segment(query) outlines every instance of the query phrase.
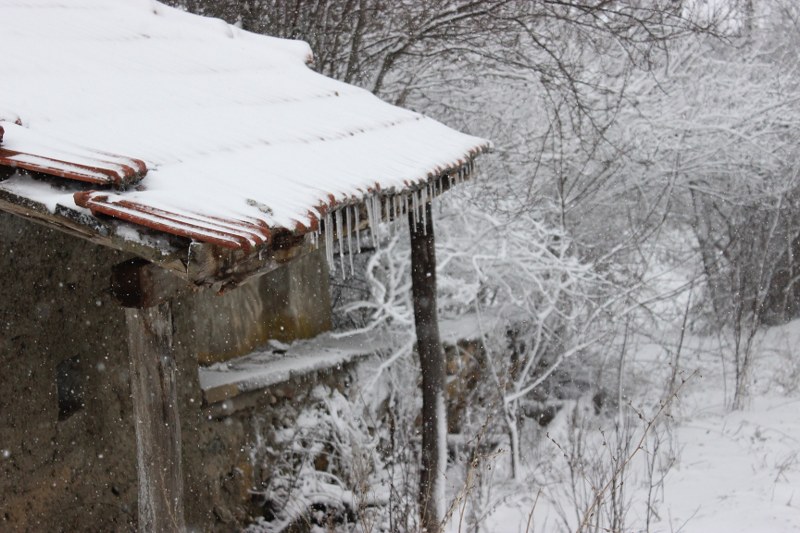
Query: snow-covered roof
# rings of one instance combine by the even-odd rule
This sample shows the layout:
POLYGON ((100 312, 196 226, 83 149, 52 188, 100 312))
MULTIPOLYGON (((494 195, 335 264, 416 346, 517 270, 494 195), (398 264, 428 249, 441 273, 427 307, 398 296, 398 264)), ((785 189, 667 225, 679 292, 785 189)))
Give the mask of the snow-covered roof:
POLYGON ((61 208, 84 215, 109 215, 138 225, 225 247, 250 250, 270 241, 270 231, 281 227, 300 233, 319 228, 319 220, 341 206, 358 204, 377 192, 399 194, 422 188, 435 195, 437 179, 468 169, 472 157, 489 146, 488 142, 453 130, 430 118, 387 104, 365 90, 322 76, 307 66, 312 54, 306 43, 252 34, 218 20, 192 15, 149 0, 5 0, 0 3, 0 49, 4 52, 0 83, 0 126, 4 131, 0 152, 0 165, 23 168, 59 177, 65 183, 43 185, 22 172, 0 182, 0 193, 37 202, 54 212, 61 208))

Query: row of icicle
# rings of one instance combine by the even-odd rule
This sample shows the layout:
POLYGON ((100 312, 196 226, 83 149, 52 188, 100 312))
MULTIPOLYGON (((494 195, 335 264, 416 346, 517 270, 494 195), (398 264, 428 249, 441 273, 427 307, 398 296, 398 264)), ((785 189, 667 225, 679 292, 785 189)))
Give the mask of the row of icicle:
POLYGON ((334 272, 338 268, 335 259, 334 246, 338 243, 339 267, 342 279, 346 279, 348 262, 351 276, 355 274, 353 254, 361 253, 362 245, 360 228, 361 222, 361 203, 365 206, 372 248, 377 249, 380 243, 376 230, 381 222, 391 222, 411 212, 415 225, 422 221, 423 231, 427 235, 427 220, 424 209, 432 199, 451 187, 457 185, 470 178, 474 164, 471 159, 467 164, 459 168, 458 171, 429 180, 425 185, 413 190, 406 190, 398 194, 375 192, 367 196, 361 202, 338 206, 325 214, 320 229, 312 235, 314 245, 318 246, 320 233, 324 234, 326 256, 330 271, 334 272))

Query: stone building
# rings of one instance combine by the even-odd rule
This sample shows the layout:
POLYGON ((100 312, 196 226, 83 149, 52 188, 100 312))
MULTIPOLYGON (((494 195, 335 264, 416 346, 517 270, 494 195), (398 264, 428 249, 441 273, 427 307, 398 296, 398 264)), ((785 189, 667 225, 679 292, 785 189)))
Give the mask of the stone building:
POLYGON ((5 53, 0 88, 0 412, 0 529, 7 531, 171 530, 175 529, 232 530, 250 518, 249 492, 257 475, 245 451, 255 432, 248 412, 300 405, 313 382, 335 382, 351 360, 375 351, 374 339, 333 340, 330 336, 329 270, 348 271, 352 255, 372 237, 370 230, 382 221, 403 217, 429 239, 429 200, 469 177, 474 156, 489 147, 487 142, 452 130, 424 116, 386 104, 365 91, 316 74, 308 66, 312 56, 306 44, 250 34, 222 22, 191 15, 154 2, 82 0, 74 5, 33 0, 0 5, 0 45, 5 53))

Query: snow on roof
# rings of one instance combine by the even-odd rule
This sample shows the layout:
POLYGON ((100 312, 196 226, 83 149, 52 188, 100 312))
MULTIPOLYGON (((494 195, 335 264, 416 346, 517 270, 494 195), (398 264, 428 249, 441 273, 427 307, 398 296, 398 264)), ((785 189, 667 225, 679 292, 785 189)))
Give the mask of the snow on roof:
MULTIPOLYGON (((401 192, 429 186, 429 180, 469 165, 473 156, 489 147, 489 142, 455 131, 428 117, 387 104, 366 91, 317 74, 307 66, 312 54, 306 43, 252 34, 218 20, 192 15, 149 0, 4 0, 0 6, 0 49, 4 50, 0 98, 0 117, 4 130, 0 165, 23 167, 57 176, 92 182, 97 193, 81 189, 72 198, 62 194, 58 200, 70 209, 86 209, 199 241, 247 249, 269 241, 269 228, 318 229, 318 218, 338 205, 361 202, 377 190, 401 192)), ((23 196, 42 189, 30 186, 30 177, 17 175, 0 183, 0 189, 23 196)))

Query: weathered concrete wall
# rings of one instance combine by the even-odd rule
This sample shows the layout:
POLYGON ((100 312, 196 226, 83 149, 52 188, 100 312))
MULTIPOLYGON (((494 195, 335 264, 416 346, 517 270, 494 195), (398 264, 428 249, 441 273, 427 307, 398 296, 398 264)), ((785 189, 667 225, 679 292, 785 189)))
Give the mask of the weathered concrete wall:
POLYGON ((0 213, 0 396, 0 531, 77 531, 89 528, 100 531, 129 531, 136 514, 135 458, 123 314, 108 294, 109 266, 126 259, 123 255, 0 213), (67 385, 83 406, 70 416, 59 421, 57 369, 71 376, 67 385))
MULTIPOLYGON (((312 391, 320 384, 343 392, 353 377, 353 364, 344 368, 319 371, 249 394, 248 403, 252 406, 220 419, 208 417, 204 409, 183 409, 182 416, 184 474, 186 481, 186 523, 191 531, 237 531, 241 526, 252 522, 264 513, 262 497, 257 491, 267 484, 274 473, 263 456, 265 448, 276 454, 282 450, 276 435, 281 429, 294 426, 304 407, 319 400, 313 397, 312 391)), ((191 390, 198 390, 190 386, 184 389, 182 402, 197 405, 201 399, 192 396, 191 390)))
MULTIPOLYGON (((124 315, 108 293, 111 266, 129 257, 0 212, 0 462, 0 531, 134 531, 137 512, 135 448, 124 315)), ((223 419, 208 418, 202 405, 197 373, 198 353, 206 360, 217 359, 217 354, 238 355, 271 338, 288 339, 313 335, 331 325, 327 277, 322 255, 313 254, 289 269, 282 270, 221 297, 211 293, 194 293, 173 302, 174 344, 177 358, 185 480, 187 524, 196 531, 232 531, 260 510, 250 502, 250 490, 258 480, 250 465, 249 446, 255 439, 253 413, 288 424, 314 384, 321 380, 336 384, 338 376, 312 376, 264 393, 252 408, 223 419)))
POLYGON ((327 271, 323 252, 319 251, 295 261, 289 265, 222 295, 207 291, 187 295, 173 302, 174 344, 180 375, 178 379, 182 404, 182 423, 187 525, 194 529, 228 531, 249 520, 259 509, 251 503, 251 489, 258 482, 251 466, 250 446, 256 439, 252 414, 255 409, 263 416, 280 416, 271 412, 285 412, 288 405, 302 404, 307 386, 297 380, 288 386, 295 394, 276 400, 275 391, 265 391, 251 408, 222 419, 209 418, 201 407, 202 400, 197 373, 197 361, 208 363, 246 354, 270 339, 285 341, 311 337, 330 329, 331 313, 327 271))
POLYGON ((191 347, 201 365, 222 361, 251 352, 270 339, 286 341, 313 337, 331 329, 331 310, 327 271, 323 250, 318 250, 268 274, 251 281, 221 296, 209 290, 187 295, 173 302, 173 317, 178 340, 191 347))

